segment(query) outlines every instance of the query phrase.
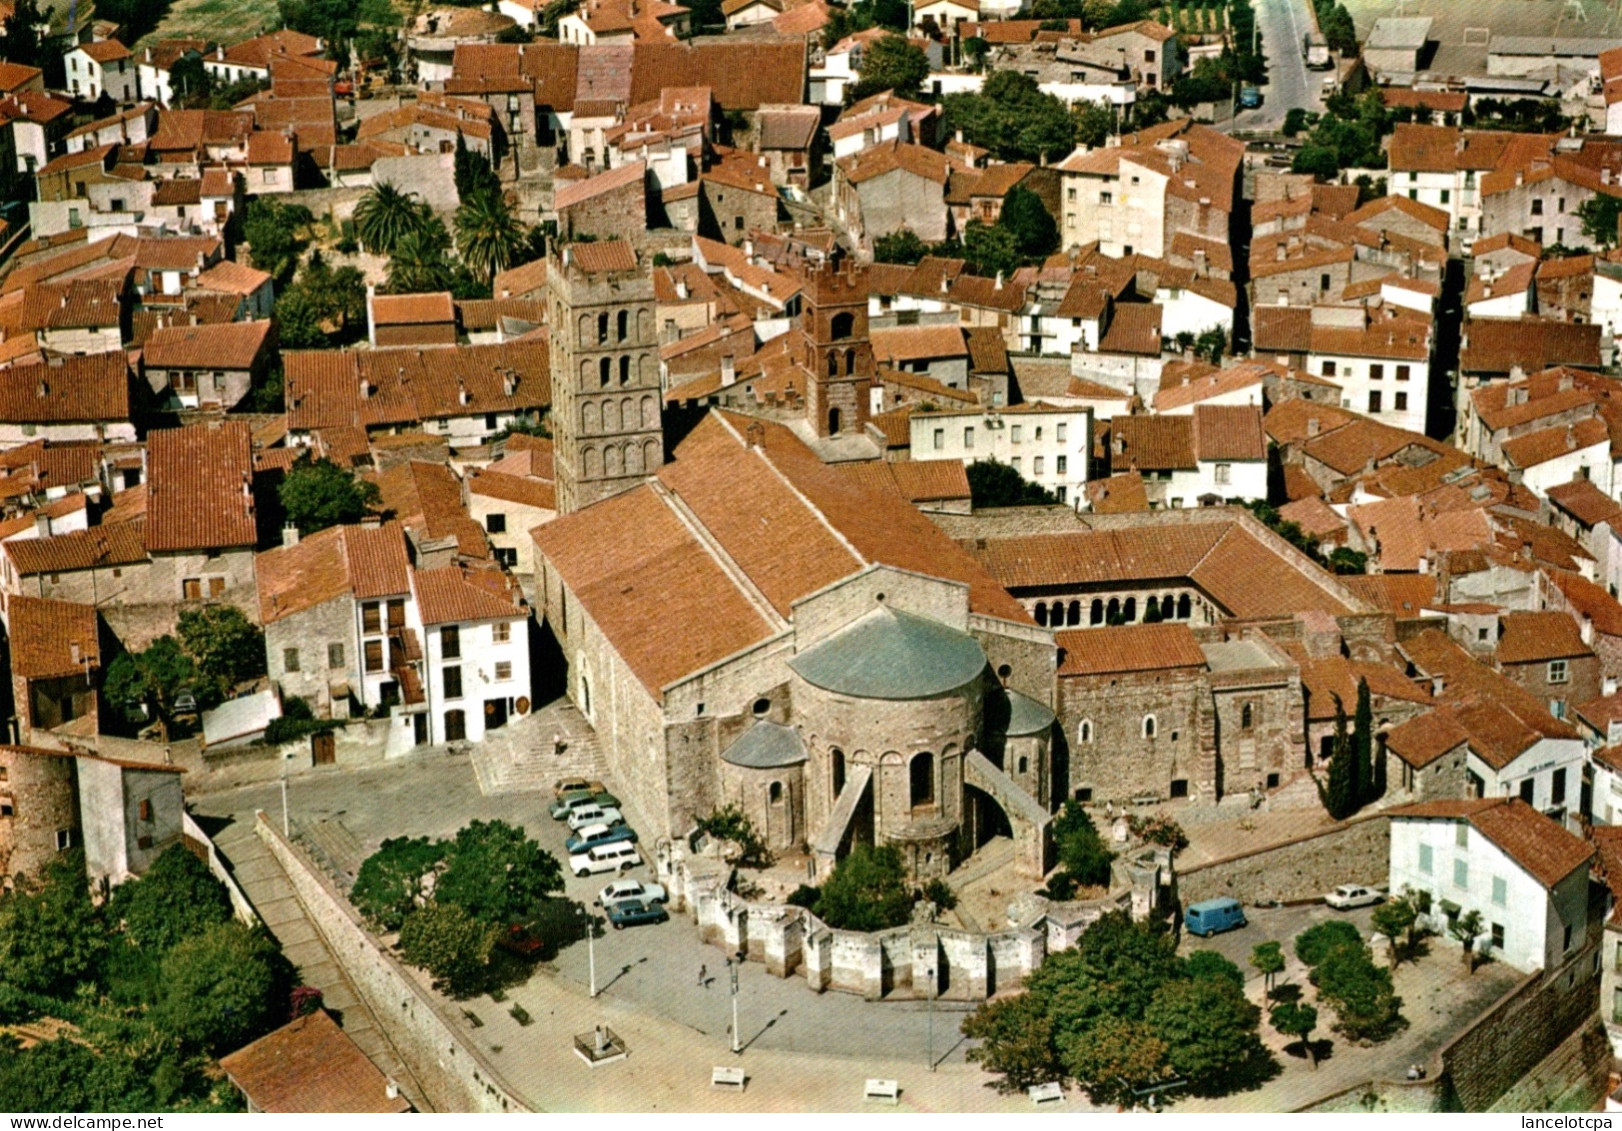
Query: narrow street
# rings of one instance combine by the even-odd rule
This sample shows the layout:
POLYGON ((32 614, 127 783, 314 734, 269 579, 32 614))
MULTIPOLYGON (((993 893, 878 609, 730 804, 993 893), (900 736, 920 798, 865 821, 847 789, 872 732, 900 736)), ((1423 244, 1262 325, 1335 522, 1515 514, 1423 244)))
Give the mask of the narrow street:
POLYGON ((1303 36, 1313 25, 1307 0, 1255 0, 1255 11, 1267 63, 1268 81, 1262 88, 1263 98, 1261 108, 1239 112, 1234 119, 1234 128, 1239 131, 1271 132, 1280 129, 1289 110, 1298 106, 1314 113, 1322 110, 1322 73, 1307 70, 1302 52, 1303 36))

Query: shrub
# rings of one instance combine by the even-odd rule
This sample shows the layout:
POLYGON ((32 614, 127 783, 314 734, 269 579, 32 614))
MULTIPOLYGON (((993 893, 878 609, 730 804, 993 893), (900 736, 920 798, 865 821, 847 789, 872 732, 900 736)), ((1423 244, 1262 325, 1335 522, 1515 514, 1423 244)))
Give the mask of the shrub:
POLYGON ((749 819, 735 802, 729 804, 695 823, 701 833, 720 840, 731 841, 739 845, 740 855, 736 863, 748 868, 767 868, 774 862, 774 856, 749 819))
POLYGON ((1316 924, 1297 936, 1294 947, 1297 957, 1310 967, 1319 967, 1331 953, 1338 949, 1363 947, 1364 943, 1358 928, 1348 921, 1336 919, 1316 924))

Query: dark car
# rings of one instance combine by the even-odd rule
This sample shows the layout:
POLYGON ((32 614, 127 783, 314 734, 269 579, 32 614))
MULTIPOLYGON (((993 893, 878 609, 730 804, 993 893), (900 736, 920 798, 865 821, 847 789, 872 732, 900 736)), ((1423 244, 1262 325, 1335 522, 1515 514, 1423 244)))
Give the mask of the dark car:
POLYGON ((604 910, 608 919, 616 930, 645 923, 656 923, 666 921, 669 917, 668 913, 662 905, 655 903, 646 903, 640 900, 629 900, 609 905, 604 910))
POLYGON ((630 827, 623 824, 611 826, 599 823, 584 827, 566 841, 565 850, 571 856, 583 853, 596 846, 624 841, 637 842, 637 835, 630 827))

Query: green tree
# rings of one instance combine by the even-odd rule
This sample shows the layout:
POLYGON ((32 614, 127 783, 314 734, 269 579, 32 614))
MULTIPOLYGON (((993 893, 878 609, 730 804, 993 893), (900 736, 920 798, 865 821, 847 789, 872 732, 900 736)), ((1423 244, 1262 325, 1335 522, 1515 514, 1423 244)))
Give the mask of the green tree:
POLYGON ((953 94, 943 98, 944 121, 949 130, 963 130, 966 141, 989 149, 998 159, 1046 162, 1065 155, 1075 146, 1075 126, 1068 107, 1059 99, 1040 90, 1035 79, 1015 70, 997 70, 987 77, 981 92, 953 94))
POLYGON ((874 242, 875 261, 881 263, 914 265, 929 254, 929 246, 909 228, 902 228, 895 232, 876 238, 874 242))
POLYGON ((962 252, 966 268, 972 274, 984 277, 1009 276, 1020 264, 1022 259, 1016 235, 1010 229, 1000 225, 986 225, 978 221, 970 221, 963 235, 962 252))
POLYGON ((513 215, 498 190, 476 192, 463 198, 455 217, 458 249, 464 264, 474 276, 488 283, 496 274, 517 262, 527 246, 527 236, 522 226, 513 215))
POLYGON ((929 73, 929 59, 902 34, 884 36, 867 45, 863 53, 859 79, 852 89, 851 98, 858 100, 883 91, 891 90, 905 97, 916 96, 922 83, 929 73))
POLYGON ((548 896, 564 889, 561 863, 520 828, 503 821, 475 821, 463 827, 446 847, 444 868, 435 881, 434 902, 457 905, 480 922, 503 928, 521 921, 548 896))
POLYGON ((1281 943, 1275 941, 1270 941, 1254 946, 1250 958, 1250 965, 1264 976, 1264 994, 1270 998, 1274 988, 1276 977, 1285 971, 1286 962, 1281 943))
POLYGON ((1407 892, 1389 899, 1374 909, 1371 919, 1374 929, 1387 937, 1391 968, 1395 969, 1401 956, 1410 952, 1414 944, 1419 912, 1414 900, 1407 892))
POLYGON ((109 918, 122 924, 127 938, 143 950, 160 956, 182 941, 232 918, 232 907, 224 885, 210 873, 206 865, 184 845, 176 844, 163 851, 139 879, 128 881, 116 888, 108 905, 109 918))
POLYGON ((310 293, 295 284, 277 296, 273 310, 279 348, 285 349, 312 349, 325 348, 330 344, 324 322, 322 310, 310 293))
POLYGON ((1054 496, 1039 485, 1026 480, 1010 466, 990 459, 971 463, 966 470, 971 492, 971 502, 974 509, 1014 506, 1051 504, 1057 501, 1054 496))
POLYGON ((814 913, 832 928, 865 931, 881 930, 906 924, 910 918, 913 900, 899 852, 893 845, 873 846, 861 843, 839 862, 823 885, 814 913))
POLYGON ((20 65, 47 68, 47 52, 39 31, 49 22, 41 11, 37 0, 15 0, 10 13, 0 25, 4 33, 0 38, 0 59, 20 65))
POLYGON ((1027 258, 1039 258, 1047 256, 1059 247, 1060 235, 1056 222, 1039 195, 1017 184, 1005 197, 997 225, 1012 233, 1020 255, 1027 258))
POLYGON ((737 844, 739 852, 736 861, 740 866, 751 868, 767 868, 773 863, 773 855, 768 844, 739 805, 729 803, 708 816, 695 820, 695 826, 698 831, 715 838, 737 844))
POLYGON ((468 148, 464 135, 458 130, 455 150, 453 175, 459 201, 465 202, 474 196, 484 194, 499 194, 501 190, 500 179, 495 173, 488 158, 483 154, 468 148))
POLYGON ((386 290, 391 293, 419 293, 455 290, 457 275, 445 258, 449 245, 441 223, 434 217, 432 222, 407 232, 396 241, 389 256, 386 290))
POLYGON ((1260 1011, 1226 978, 1170 981, 1158 991, 1143 1017, 1148 1027, 1166 1045, 1169 1062, 1195 1095, 1219 1095, 1255 1072, 1254 1066, 1270 1059, 1258 1036, 1260 1011))
POLYGON ((1355 813, 1358 807, 1355 758, 1347 731, 1347 723, 1343 704, 1336 695, 1335 735, 1332 742, 1328 780, 1324 801, 1330 816, 1341 821, 1355 813))
MULTIPOLYGON (((1329 556, 1328 561, 1331 571, 1338 575, 1361 575, 1367 572, 1368 554, 1342 546, 1333 550, 1329 556)), ((1378 766, 1375 771, 1378 775, 1378 766)))
POLYGON ((392 254, 398 244, 407 234, 420 229, 423 222, 423 209, 415 194, 403 191, 390 182, 385 181, 374 185, 356 204, 353 215, 356 233, 364 248, 375 253, 392 254))
POLYGON ((161 967, 163 991, 153 1018, 189 1048, 217 1055, 239 1048, 280 1022, 286 1008, 289 970, 274 942, 260 929, 251 929, 234 920, 214 925, 176 944, 164 958, 161 967))
POLYGON ((1287 111, 1282 131, 1284 136, 1293 138, 1308 130, 1315 122, 1317 115, 1301 107, 1293 107, 1287 111))
POLYGON ((426 837, 409 838, 397 837, 384 840, 377 851, 363 860, 350 893, 350 901, 372 924, 385 931, 398 931, 408 915, 424 903, 427 897, 425 880, 445 858, 445 844, 439 841, 430 842, 426 837))
POLYGON ((75 850, 54 856, 37 879, 24 879, 17 889, 0 898, 0 980, 24 992, 71 998, 77 983, 91 979, 107 944, 100 914, 92 901, 85 876, 83 852, 75 850))
POLYGON ((278 295, 274 311, 278 326, 279 345, 283 348, 325 348, 332 344, 331 335, 347 340, 366 327, 366 285, 364 277, 358 269, 349 264, 333 269, 318 251, 314 251, 300 270, 296 281, 278 295))
POLYGON ((1050 897, 1063 900, 1072 898, 1076 887, 1109 887, 1111 880, 1111 864, 1115 856, 1105 845, 1092 820, 1080 803, 1068 798, 1052 825, 1052 834, 1059 861, 1059 869, 1049 884, 1050 897))
POLYGON ((1102 147, 1117 128, 1115 111, 1108 103, 1084 101, 1075 104, 1071 110, 1075 143, 1092 148, 1102 147))
POLYGON ((415 911, 407 916, 400 930, 399 945, 405 961, 428 971, 437 984, 457 996, 463 996, 477 988, 486 973, 498 930, 494 925, 480 921, 459 905, 435 902, 415 911))
POLYGON ((1399 1011, 1403 1001, 1393 993, 1390 969, 1374 965, 1368 946, 1361 943, 1357 946, 1343 946, 1330 951, 1316 969, 1320 1000, 1330 1005, 1336 1012, 1335 1029, 1351 1040, 1379 1042, 1389 1038, 1406 1024, 1399 1011))
POLYGON ((1354 792, 1359 807, 1375 800, 1372 762, 1373 754, 1373 719, 1370 693, 1366 680, 1360 677, 1357 688, 1357 697, 1351 737, 1355 783, 1354 792))
POLYGON ((1185 977, 1196 980, 1203 979, 1215 979, 1224 981, 1243 993, 1245 979, 1244 974, 1236 964, 1215 950, 1195 950, 1183 959, 1182 973, 1185 977))
POLYGON ((1317 967, 1334 951, 1350 947, 1355 948, 1364 945, 1361 935, 1355 925, 1345 920, 1333 919, 1313 925, 1296 937, 1294 945, 1296 956, 1309 967, 1317 967))
POLYGON ((272 275, 278 286, 285 284, 292 276, 300 255, 309 241, 304 234, 313 218, 307 207, 296 205, 287 205, 273 199, 258 197, 249 202, 243 223, 243 236, 250 248, 254 266, 272 275))
POLYGON ((170 69, 170 86, 178 101, 186 102, 199 97, 206 99, 211 95, 215 84, 213 77, 206 69, 202 55, 194 50, 183 52, 170 69))
POLYGON ((1209 328, 1198 335, 1194 346, 1196 354, 1205 358, 1213 365, 1219 365, 1228 346, 1227 333, 1218 326, 1209 328))
POLYGON ((1599 246, 1608 248, 1617 245, 1619 223, 1622 219, 1622 197, 1600 192, 1581 204, 1577 210, 1583 234, 1599 246))
POLYGON ((266 664, 263 631, 253 624, 237 605, 217 604, 183 610, 178 619, 178 632, 182 646, 195 661, 200 675, 214 681, 226 690, 266 674, 266 664))
POLYGON ((968 1060, 999 1076, 992 1086, 1003 1092, 1019 1091, 1034 1085, 1063 1078, 1068 1067, 1061 1063, 1054 1041, 1053 1024, 1045 1008, 1045 1000, 1032 992, 988 1001, 966 1017, 961 1026, 962 1034, 976 1042, 965 1054, 968 1060))
POLYGON ((1065 1071, 1085 1087, 1093 1103, 1128 1106, 1138 1102, 1133 1089, 1161 1080, 1170 1073, 1169 1049, 1166 1042, 1143 1020, 1107 1016, 1090 1028, 1069 1035, 1059 1043, 1065 1071))
POLYGON ((376 485, 356 477, 324 457, 314 461, 302 457, 288 472, 278 489, 278 498, 289 520, 306 536, 335 525, 359 522, 378 501, 379 495, 376 485))
POLYGON ((102 692, 110 702, 127 705, 141 705, 151 708, 166 716, 172 714, 174 702, 181 690, 197 685, 198 675, 195 662, 174 637, 165 635, 152 642, 147 649, 137 653, 122 652, 111 662, 102 692))
POLYGON ((1483 919, 1479 911, 1471 910, 1456 917, 1448 926, 1448 934, 1462 945, 1463 959, 1472 974, 1476 964, 1474 945, 1476 939, 1482 932, 1483 919))
POLYGON ((1269 1018, 1274 1029, 1284 1035, 1297 1038, 1302 1044, 1312 1066, 1316 1069, 1316 1051, 1309 1037, 1318 1024, 1317 1009, 1310 1005, 1297 1002, 1281 1002, 1273 1006, 1269 1018))
POLYGON ((1174 940, 1168 931, 1146 922, 1134 922, 1123 912, 1113 912, 1103 916, 1083 934, 1074 948, 1051 956, 1026 982, 1033 990, 1048 997, 1057 1022, 1056 1031, 1060 1036, 1084 1028, 1101 1016, 1141 1018, 1160 987, 1181 976, 1174 940))
POLYGON ((69 1037, 59 1037, 22 1050, 0 1050, 0 1109, 13 1112, 40 1111, 65 1111, 81 1113, 152 1111, 168 1105, 160 1104, 154 1094, 153 1080, 143 1075, 133 1058, 121 1049, 100 1051, 69 1037))

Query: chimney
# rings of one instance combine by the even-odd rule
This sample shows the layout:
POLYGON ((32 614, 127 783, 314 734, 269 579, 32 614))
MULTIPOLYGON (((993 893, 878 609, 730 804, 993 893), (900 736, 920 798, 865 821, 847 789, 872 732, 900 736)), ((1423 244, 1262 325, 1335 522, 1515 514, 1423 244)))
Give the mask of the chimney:
POLYGON ((80 644, 76 641, 70 641, 70 653, 71 661, 76 665, 80 663, 82 655, 80 644))
POLYGON ((941 277, 939 287, 941 293, 944 294, 949 293, 950 287, 950 280, 943 274, 941 277))
POLYGON ((42 379, 38 382, 37 389, 37 395, 42 398, 47 396, 49 392, 49 388, 48 383, 42 379))
POLYGON ((1431 694, 1434 699, 1440 697, 1445 689, 1446 684, 1444 676, 1437 675, 1431 677, 1431 694))
POLYGON ((683 279, 676 279, 675 288, 678 299, 685 300, 689 297, 689 290, 687 282, 683 279))
POLYGON ((1521 548, 1521 556, 1523 560, 1528 561, 1533 560, 1533 546, 1532 541, 1523 541, 1521 548))
POLYGON ((1320 434, 1321 426, 1320 420, 1316 417, 1308 418, 1306 429, 1308 438, 1315 438, 1320 434))
POLYGON ((400 1093, 399 1085, 393 1079, 388 1079, 386 1086, 386 1097, 391 1100, 398 1098, 400 1093))
POLYGON ((1286 259, 1286 248, 1285 243, 1281 242, 1276 245, 1275 252, 1275 260, 1281 262, 1286 259))
POLYGON ((368 379, 364 375, 359 378, 359 392, 361 400, 368 400, 372 394, 373 389, 368 379))
POLYGON ((1611 182, 1611 170, 1606 166, 1602 166, 1601 171, 1601 181, 1602 185, 1609 185, 1611 182))
POLYGON ((466 406, 470 404, 471 397, 463 382, 458 378, 458 400, 461 405, 466 406))
POLYGON ((50 518, 46 515, 40 514, 36 516, 36 531, 39 537, 48 537, 51 533, 51 525, 50 518))
POLYGON ((300 536, 297 526, 293 522, 288 522, 284 524, 281 536, 283 546, 288 547, 298 545, 300 536))
POLYGON ((995 276, 994 285, 994 290, 1001 290, 1004 286, 1004 272, 999 270, 995 276))
POLYGON ((1586 645, 1593 645, 1594 629, 1592 618, 1586 614, 1582 614, 1580 622, 1580 635, 1582 642, 1586 645))
POLYGON ((735 361, 733 355, 728 354, 723 356, 721 360, 721 386, 724 388, 732 386, 736 382, 735 361))
POLYGON ((1565 437, 1565 445, 1567 452, 1575 450, 1576 446, 1576 441, 1573 424, 1568 424, 1565 437))
POLYGON ((1605 677, 1602 686, 1602 696, 1609 697, 1615 694, 1618 688, 1618 682, 1616 677, 1605 677))

